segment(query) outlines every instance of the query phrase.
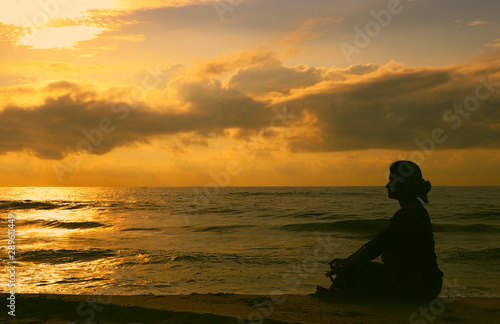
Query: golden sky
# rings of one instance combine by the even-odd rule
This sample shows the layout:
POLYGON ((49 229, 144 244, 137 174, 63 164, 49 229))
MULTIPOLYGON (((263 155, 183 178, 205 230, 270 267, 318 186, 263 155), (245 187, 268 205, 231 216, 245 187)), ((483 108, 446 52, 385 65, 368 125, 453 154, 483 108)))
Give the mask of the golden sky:
POLYGON ((3 186, 202 186, 216 182, 219 186, 274 185, 385 185, 388 165, 397 159, 411 159, 421 165, 425 177, 435 185, 500 185, 500 36, 499 32, 500 2, 496 1, 430 0, 343 1, 304 0, 172 0, 136 1, 128 0, 0 0, 0 181, 3 186))

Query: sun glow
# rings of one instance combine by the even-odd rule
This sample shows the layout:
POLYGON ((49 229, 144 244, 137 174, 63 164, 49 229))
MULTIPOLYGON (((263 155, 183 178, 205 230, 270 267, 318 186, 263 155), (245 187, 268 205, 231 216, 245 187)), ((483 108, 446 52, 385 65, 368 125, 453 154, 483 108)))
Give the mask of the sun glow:
POLYGON ((119 5, 117 0, 88 0, 84 1, 68 0, 21 0, 17 1, 9 0, 2 0, 2 9, 0 12, 0 22, 4 24, 25 25, 31 25, 40 26, 44 24, 49 20, 55 18, 75 18, 83 16, 86 11, 98 9, 118 9, 119 5))
POLYGON ((90 26, 68 26, 64 27, 44 27, 37 30, 33 30, 32 34, 27 36, 21 37, 20 43, 26 46, 30 46, 36 49, 46 49, 55 48, 72 47, 77 43, 81 41, 93 39, 99 34, 106 29, 90 26))
POLYGON ((19 44, 32 47, 34 49, 67 48, 71 48, 77 43, 81 41, 92 39, 107 28, 92 26, 95 10, 119 9, 117 0, 89 0, 85 1, 63 0, 48 0, 44 1, 34 0, 11 1, 7 0, 2 2, 2 10, 0 13, 0 24, 22 27, 29 33, 23 35, 19 35, 19 44), (57 26, 51 25, 55 21, 60 21, 62 18, 65 25, 57 26))

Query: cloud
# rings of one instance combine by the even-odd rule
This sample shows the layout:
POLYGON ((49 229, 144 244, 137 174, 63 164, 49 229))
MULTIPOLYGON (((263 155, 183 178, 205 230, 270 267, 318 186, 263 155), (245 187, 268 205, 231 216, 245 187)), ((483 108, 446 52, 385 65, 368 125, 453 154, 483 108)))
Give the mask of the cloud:
POLYGON ((476 21, 471 21, 467 23, 467 26, 473 26, 486 25, 490 23, 487 22, 479 20, 474 20, 476 21))
MULTIPOLYGON (((267 69, 268 73, 272 73, 271 69, 279 62, 274 52, 262 46, 237 53, 226 53, 222 55, 205 60, 198 65, 198 74, 203 77, 218 76, 224 73, 240 68, 246 68, 255 66, 261 69, 267 69)), ((328 30, 337 27, 342 18, 332 17, 327 17, 323 18, 312 18, 301 22, 299 28, 283 33, 277 33, 277 44, 283 48, 279 52, 279 59, 292 56, 303 50, 299 45, 309 40, 315 39, 323 35, 328 30)))
POLYGON ((264 64, 247 67, 239 70, 230 76, 227 81, 227 85, 232 88, 241 92, 253 95, 260 95, 271 92, 289 93, 291 89, 307 87, 315 84, 321 80, 323 75, 326 71, 326 69, 317 68, 300 65, 293 67, 285 67, 281 61, 274 60, 264 64))
POLYGON ((75 64, 59 62, 33 61, 21 61, 19 62, 13 62, 4 65, 0 73, 0 101, 3 107, 10 103, 16 103, 28 101, 35 95, 38 97, 46 95, 41 93, 35 94, 30 94, 31 98, 21 95, 17 95, 13 93, 23 85, 35 85, 40 84, 49 80, 57 80, 69 78, 96 79, 102 78, 103 74, 114 68, 107 65, 97 64, 83 64, 79 65, 75 64))
POLYGON ((493 42, 482 45, 485 47, 498 48, 500 48, 500 39, 495 39, 493 42))
POLYGON ((21 37, 20 42, 21 45, 28 46, 38 49, 48 49, 66 47, 72 48, 79 42, 92 39, 94 38, 103 31, 101 28, 84 26, 66 26, 64 27, 45 27, 41 28, 34 34, 25 37, 21 37))
MULTIPOLYGON (((45 49, 66 47, 70 48, 78 42, 94 38, 103 31, 112 31, 119 30, 128 25, 136 24, 139 22, 127 16, 131 13, 130 6, 123 7, 113 0, 91 0, 83 2, 72 2, 65 4, 60 4, 55 1, 49 2, 31 0, 31 6, 26 3, 22 4, 14 2, 7 5, 12 12, 9 16, 0 14, 0 29, 2 35, 0 39, 11 43, 15 46, 28 46, 38 49, 45 49), (16 18, 11 20, 10 15, 16 18)), ((110 38, 131 41, 144 40, 144 35, 138 34, 120 35, 110 38)), ((170 7, 170 4, 163 1, 163 6, 170 7)), ((135 9, 142 8, 135 5, 135 9)))
POLYGON ((280 42, 286 44, 291 44, 296 45, 305 41, 314 39, 324 34, 326 28, 331 28, 335 27, 344 19, 337 17, 326 17, 322 18, 311 18, 301 23, 301 25, 299 28, 288 33, 280 42))
POLYGON ((437 128, 441 129, 448 138, 442 143, 426 144, 429 149, 433 147, 441 149, 481 148, 500 147, 500 131, 487 125, 500 121, 500 113, 497 108, 500 102, 500 62, 496 59, 465 65, 439 68, 421 67, 411 68, 392 63, 382 67, 378 71, 356 79, 320 84, 298 91, 288 100, 279 101, 290 107, 306 107, 318 120, 312 124, 316 130, 314 138, 290 138, 290 147, 296 151, 334 151, 372 149, 391 149, 414 150, 419 148, 415 141, 421 143, 432 136, 432 131, 437 128), (478 99, 476 90, 479 86, 481 98, 488 97, 484 100, 478 99), (489 89, 482 84, 491 78, 489 89), (454 104, 461 105, 461 110, 454 111, 454 104), (469 112, 463 105, 473 108, 469 112))
POLYGON ((487 22, 482 20, 470 20, 454 19, 456 20, 452 20, 457 24, 457 27, 467 26, 468 27, 472 27, 484 25, 488 25, 491 24, 487 22))
POLYGON ((120 0, 118 3, 118 8, 125 10, 146 10, 162 8, 175 7, 181 7, 197 5, 216 3, 220 2, 220 0, 138 0, 120 0))
POLYGON ((352 65, 345 69, 345 73, 347 74, 362 75, 373 72, 377 71, 379 67, 378 65, 370 63, 366 64, 356 64, 352 65))
POLYGON ((252 49, 237 53, 227 53, 223 55, 205 60, 198 65, 197 70, 198 75, 202 77, 218 76, 224 73, 246 66, 266 63, 274 60, 272 51, 260 49, 252 49))
POLYGON ((302 50, 299 45, 307 41, 313 40, 323 35, 328 31, 337 28, 339 23, 343 20, 343 18, 335 17, 325 17, 323 18, 311 18, 307 20, 302 22, 299 28, 290 32, 283 36, 279 43, 287 48, 287 49, 283 55, 285 57, 297 54, 298 52, 302 50))
MULTIPOLYGON (((345 68, 332 67, 288 66, 272 58, 254 64, 252 60, 237 60, 227 66, 235 67, 245 62, 249 66, 239 68, 223 81, 194 74, 179 64, 158 71, 168 74, 168 79, 159 85, 171 97, 160 103, 134 98, 138 89, 130 87, 102 89, 87 83, 80 83, 64 80, 47 84, 41 87, 30 85, 0 88, 0 92, 29 96, 37 94, 37 101, 28 101, 22 105, 11 103, 0 107, 0 154, 18 151, 27 151, 42 159, 62 159, 75 151, 88 150, 90 154, 103 155, 119 147, 150 143, 155 138, 170 135, 194 134, 191 140, 183 140, 183 145, 210 144, 205 140, 216 137, 232 141, 249 141, 248 135, 257 134, 274 127, 281 148, 285 147, 294 152, 327 152, 375 149, 417 150, 416 140, 427 145, 434 129, 440 128, 447 139, 433 146, 437 149, 500 148, 500 94, 500 61, 493 55, 466 64, 442 67, 410 67, 393 61, 380 67, 374 64, 356 65, 345 68), (284 106, 294 118, 285 123, 276 123, 284 106)), ((145 76, 137 74, 140 81, 145 76)))
POLYGON ((154 87, 160 90, 163 90, 167 88, 169 82, 177 76, 181 75, 187 71, 184 65, 178 63, 165 67, 158 64, 154 65, 148 65, 142 70, 131 75, 128 79, 133 83, 141 86, 146 89, 154 87))
POLYGON ((179 78, 175 85, 179 99, 190 108, 186 113, 176 113, 166 107, 164 111, 153 110, 144 103, 126 101, 115 92, 97 93, 94 89, 85 87, 72 82, 63 81, 49 84, 38 91, 60 94, 47 97, 44 103, 27 108, 7 106, 0 113, 0 154, 18 151, 27 151, 42 159, 61 159, 68 155, 81 149, 89 153, 99 155, 107 153, 117 147, 133 145, 139 143, 148 143, 152 137, 164 135, 193 132, 209 138, 222 133, 225 128, 236 127, 247 129, 256 129, 272 118, 272 112, 261 104, 233 90, 221 88, 220 82, 206 80, 199 83, 179 78), (100 138, 99 133, 106 136, 100 138))
POLYGON ((288 94, 295 89, 307 88, 323 81, 345 81, 351 75, 362 75, 376 71, 379 67, 374 64, 356 64, 344 69, 334 67, 330 68, 322 67, 312 67, 302 64, 290 67, 284 65, 281 61, 276 59, 268 61, 264 64, 255 65, 243 68, 230 75, 226 83, 228 87, 235 89, 244 93, 257 96, 275 92, 283 94, 288 94))
POLYGON ((12 42, 17 39, 18 39, 23 35, 24 35, 29 31, 27 27, 23 26, 17 26, 13 24, 4 24, 0 22, 0 41, 3 42, 12 42))

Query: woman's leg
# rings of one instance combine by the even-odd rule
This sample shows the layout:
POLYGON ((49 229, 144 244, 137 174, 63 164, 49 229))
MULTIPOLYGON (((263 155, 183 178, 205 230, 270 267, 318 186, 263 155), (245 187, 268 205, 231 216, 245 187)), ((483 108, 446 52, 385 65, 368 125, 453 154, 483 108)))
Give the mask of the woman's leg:
POLYGON ((436 298, 441 288, 441 279, 432 282, 425 280, 423 276, 419 273, 398 274, 390 271, 384 264, 374 262, 370 262, 351 269, 345 276, 345 284, 346 291, 349 296, 360 298, 377 299, 393 300, 415 302, 425 302, 436 298))
POLYGON ((389 272, 383 264, 375 262, 368 262, 368 263, 360 265, 348 271, 345 275, 345 286, 347 294, 352 297, 367 298, 377 298, 384 297, 392 293, 388 291, 394 282, 394 273, 389 272))

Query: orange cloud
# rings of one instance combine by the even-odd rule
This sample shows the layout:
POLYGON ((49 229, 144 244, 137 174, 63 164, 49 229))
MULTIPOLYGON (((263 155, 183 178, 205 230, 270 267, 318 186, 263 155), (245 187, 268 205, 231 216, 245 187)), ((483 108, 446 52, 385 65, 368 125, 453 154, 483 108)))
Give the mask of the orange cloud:
POLYGON ((471 21, 467 23, 467 26, 474 26, 487 25, 488 23, 484 21, 478 20, 474 21, 471 21))
POLYGON ((102 89, 87 83, 60 81, 40 86, 4 87, 0 89, 5 96, 36 98, 22 104, 10 103, 0 108, 0 153, 27 151, 43 159, 61 159, 80 150, 97 155, 107 154, 117 148, 146 143, 163 136, 192 133, 197 140, 182 142, 187 146, 215 138, 246 143, 255 142, 255 138, 273 137, 277 140, 270 147, 264 140, 256 144, 269 152, 286 149, 291 152, 327 152, 378 149, 418 150, 427 147, 435 129, 441 129, 447 139, 432 146, 434 150, 500 147, 500 133, 496 126, 500 121, 497 107, 500 101, 500 62, 493 56, 467 64, 439 68, 423 67, 410 67, 392 62, 380 67, 372 64, 341 68, 309 67, 304 65, 288 66, 266 56, 254 58, 246 52, 218 72, 246 63, 248 66, 241 68, 222 82, 216 79, 195 77, 181 66, 173 66, 170 72, 158 86, 171 96, 170 101, 160 104, 133 97, 137 88, 130 87, 102 89), (478 101, 478 107, 469 106, 478 101))
POLYGON ((297 46, 309 40, 312 40, 318 38, 330 30, 337 28, 339 23, 343 20, 343 18, 335 17, 327 17, 323 18, 312 18, 302 22, 299 28, 286 34, 277 42, 282 45, 285 49, 282 55, 283 58, 293 56, 303 49, 297 46))
POLYGON ((245 66, 249 66, 261 64, 275 60, 271 51, 259 49, 249 50, 238 53, 227 53, 221 56, 209 59, 201 62, 196 69, 199 76, 203 77, 218 76, 222 74, 245 66))

